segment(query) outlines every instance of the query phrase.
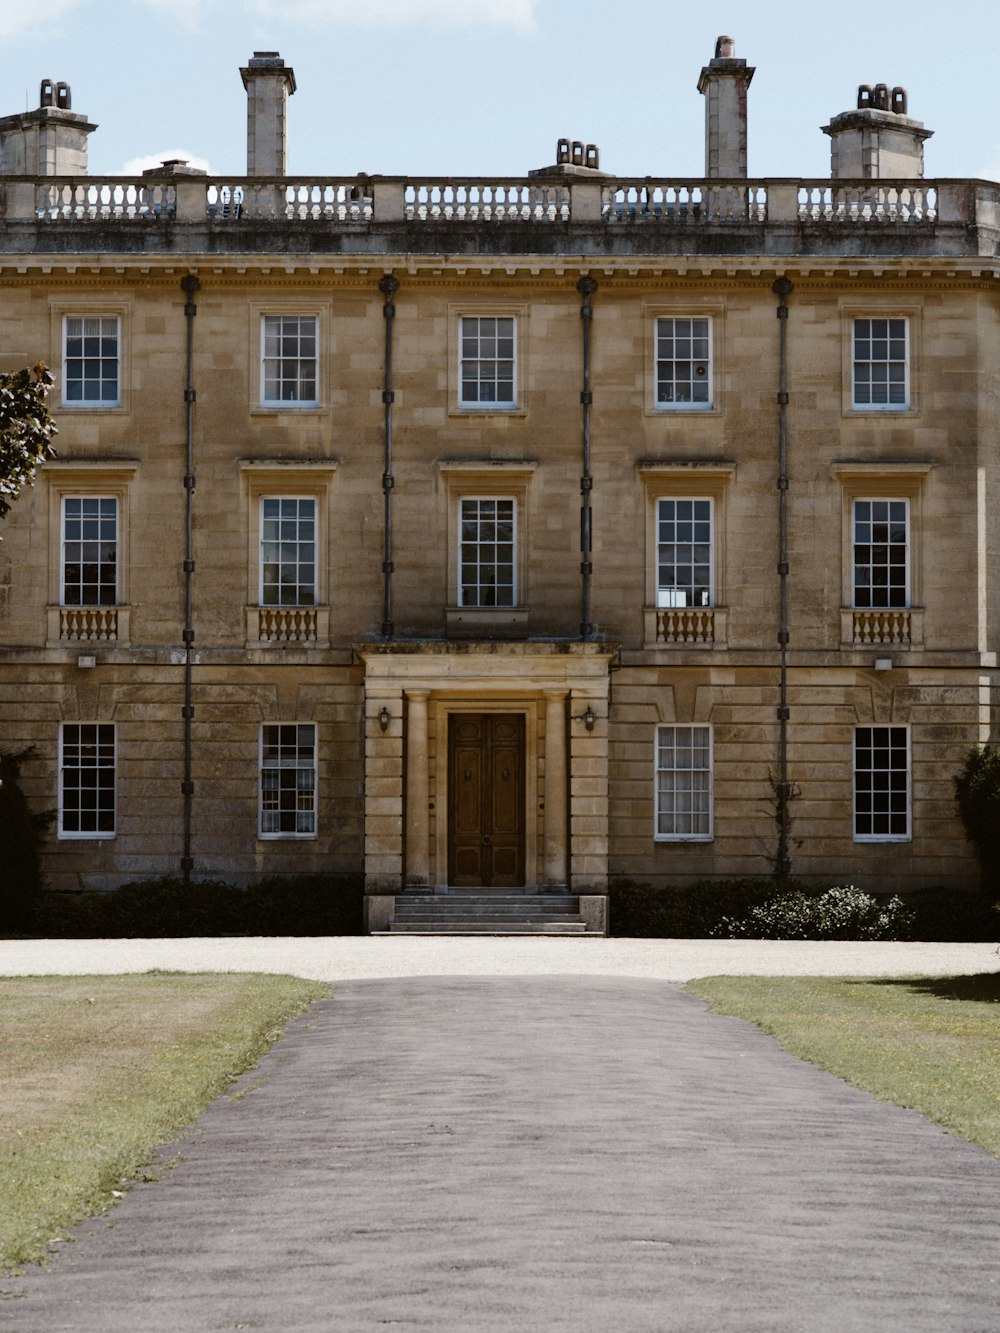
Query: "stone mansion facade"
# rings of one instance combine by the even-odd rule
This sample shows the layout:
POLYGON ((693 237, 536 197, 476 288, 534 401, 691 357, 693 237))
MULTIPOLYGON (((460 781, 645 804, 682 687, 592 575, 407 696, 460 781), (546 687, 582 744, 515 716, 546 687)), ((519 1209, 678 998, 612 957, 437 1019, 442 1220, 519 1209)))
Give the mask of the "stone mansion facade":
POLYGON ((787 871, 815 883, 849 879, 878 891, 975 882, 976 866, 953 807, 952 780, 970 747, 995 737, 1000 600, 1000 186, 980 181, 923 179, 924 126, 909 116, 903 89, 862 87, 857 106, 828 123, 833 168, 827 180, 746 178, 747 97, 753 71, 724 38, 697 83, 706 105, 706 177, 623 179, 603 171, 594 146, 560 141, 556 164, 513 180, 287 176, 285 115, 295 76, 275 53, 257 53, 242 72, 248 96, 247 174, 210 177, 175 161, 135 179, 87 174, 88 119, 72 110, 68 86, 44 83, 39 109, 0 119, 0 370, 46 360, 56 372, 57 451, 0 531, 0 747, 35 749, 22 777, 34 809, 58 808, 44 855, 52 888, 104 887, 167 874, 234 880, 324 871, 362 876, 373 928, 407 889, 563 890, 601 901, 611 878, 662 883, 787 871))

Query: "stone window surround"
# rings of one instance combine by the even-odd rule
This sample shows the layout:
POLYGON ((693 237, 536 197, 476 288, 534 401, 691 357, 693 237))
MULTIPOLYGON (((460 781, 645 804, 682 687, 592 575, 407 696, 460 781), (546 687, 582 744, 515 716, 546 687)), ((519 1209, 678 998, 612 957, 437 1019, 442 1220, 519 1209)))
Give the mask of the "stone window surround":
POLYGON ((524 302, 482 301, 449 303, 447 310, 448 344, 448 414, 452 416, 476 416, 524 417, 527 413, 528 395, 529 338, 528 333, 528 304, 524 302), (515 354, 514 377, 514 403, 509 405, 494 403, 464 403, 461 399, 461 320, 465 317, 512 317, 514 321, 515 354))
POLYGON ((50 344, 49 365, 58 368, 57 380, 58 412, 77 414, 113 413, 120 414, 129 412, 131 328, 132 301, 86 294, 74 299, 63 295, 50 299, 50 344), (114 403, 67 401, 64 396, 65 380, 65 320, 74 317, 115 317, 118 321, 118 400, 114 403))
POLYGON ((721 416, 723 408, 724 340, 726 312, 725 302, 715 298, 700 299, 687 294, 673 301, 662 297, 642 302, 644 365, 643 412, 646 417, 669 419, 691 415, 701 418, 721 416), (710 320, 711 401, 709 405, 685 404, 658 404, 657 399, 657 357, 656 334, 658 318, 706 318, 710 320))
POLYGON ((315 563, 316 567, 315 606, 306 609, 315 615, 315 638, 305 645, 314 648, 329 648, 329 591, 330 489, 339 461, 331 458, 323 459, 270 458, 266 459, 241 458, 239 465, 246 498, 247 530, 247 567, 246 648, 267 648, 271 646, 260 637, 260 617, 261 501, 266 497, 290 497, 315 499, 316 505, 315 563))
MULTIPOLYGON (((66 648, 69 641, 63 637, 62 576, 62 527, 63 499, 67 497, 110 497, 118 502, 117 605, 104 610, 115 612, 116 636, 110 647, 128 647, 130 639, 130 487, 139 466, 139 460, 126 458, 50 459, 39 474, 48 483, 48 595, 46 637, 46 648, 66 648)), ((93 639, 81 639, 71 641, 82 647, 93 639)))
POLYGON ((272 416, 283 413, 299 416, 313 414, 326 415, 329 411, 325 372, 335 349, 333 336, 330 330, 329 308, 326 303, 305 297, 290 296, 276 297, 250 300, 248 317, 248 365, 249 411, 252 416, 272 416), (307 402, 270 402, 264 400, 264 372, 263 357, 265 316, 312 317, 316 319, 316 400, 307 402))
POLYGON ((447 506, 447 600, 445 618, 448 626, 474 632, 478 626, 486 629, 500 625, 526 627, 529 616, 529 593, 530 493, 532 477, 538 465, 534 460, 453 459, 439 461, 437 466, 443 480, 447 506), (515 531, 516 535, 515 570, 516 605, 512 607, 491 607, 463 606, 459 605, 460 500, 464 498, 513 498, 516 503, 515 531))
POLYGON ((853 503, 856 499, 904 499, 908 501, 909 541, 909 603, 906 613, 909 623, 910 641, 905 647, 908 651, 920 650, 924 647, 923 570, 923 496, 928 477, 934 465, 929 461, 842 461, 831 464, 830 470, 841 486, 841 547, 842 551, 841 598, 841 650, 858 648, 854 632, 855 610, 853 603, 854 578, 853 503))
POLYGON ((719 460, 692 460, 642 459, 635 465, 645 490, 646 534, 645 561, 644 647, 648 649, 671 651, 687 648, 725 649, 727 640, 726 561, 726 507, 729 487, 736 477, 736 463, 719 460), (658 614, 662 609, 657 607, 658 561, 657 501, 663 498, 710 498, 713 502, 713 582, 711 614, 714 638, 710 643, 665 645, 657 639, 658 614))
POLYGON ((851 418, 868 417, 877 419, 919 415, 919 378, 917 373, 920 353, 922 304, 911 300, 897 301, 890 294, 869 296, 863 302, 855 298, 841 300, 843 365, 842 370, 842 416, 851 418), (853 377, 854 323, 857 318, 904 318, 907 324, 907 400, 905 405, 855 405, 853 377))

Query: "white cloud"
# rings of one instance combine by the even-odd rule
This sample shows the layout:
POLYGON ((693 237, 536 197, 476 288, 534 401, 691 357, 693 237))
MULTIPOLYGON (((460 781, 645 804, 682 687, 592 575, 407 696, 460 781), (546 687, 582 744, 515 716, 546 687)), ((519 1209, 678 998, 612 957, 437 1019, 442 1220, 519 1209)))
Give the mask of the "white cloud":
POLYGON ((48 0, 42 9, 29 5, 20 0, 0 0, 0 44, 28 28, 49 29, 58 17, 78 4, 80 0, 48 0))
POLYGON ((188 166, 211 173, 211 169, 208 161, 185 148, 166 148, 158 152, 133 158, 124 163, 116 175, 129 176, 138 176, 147 170, 160 166, 162 162, 174 159, 185 159, 188 166))
POLYGON ((425 24, 454 27, 473 27, 490 23, 528 31, 533 26, 535 0, 362 0, 273 0, 256 0, 257 10, 269 17, 291 19, 317 25, 332 22, 343 22, 358 26, 387 25, 397 27, 425 24))

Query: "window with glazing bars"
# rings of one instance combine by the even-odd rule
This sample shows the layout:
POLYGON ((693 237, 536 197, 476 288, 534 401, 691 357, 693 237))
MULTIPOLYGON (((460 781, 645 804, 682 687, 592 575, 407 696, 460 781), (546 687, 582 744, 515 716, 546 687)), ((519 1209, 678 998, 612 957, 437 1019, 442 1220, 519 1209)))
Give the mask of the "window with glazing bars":
POLYGON ((67 724, 62 725, 60 741, 59 834, 65 837, 93 838, 114 836, 116 821, 116 749, 114 724, 67 724))
POLYGON ((910 793, 909 754, 909 733, 906 727, 894 726, 856 727, 854 745, 854 836, 856 840, 906 840, 910 837, 909 815, 910 793))
POLYGON ((710 839, 712 835, 712 746, 711 729, 706 726, 658 726, 656 736, 656 834, 658 838, 683 840, 710 839))
POLYGON ((69 406, 115 407, 120 404, 119 318, 115 316, 65 316, 64 321, 64 377, 63 402, 69 406))
POLYGON ((655 321, 656 405, 662 407, 708 408, 712 406, 712 376, 711 319, 707 317, 662 317, 655 321))
POLYGON ((853 606, 858 609, 880 609, 905 608, 909 606, 909 572, 908 501, 901 499, 856 499, 853 504, 853 606))
POLYGON ((459 525, 459 605, 471 607, 512 607, 516 605, 516 501, 511 498, 464 498, 460 500, 459 525))
POLYGON ((63 503, 62 585, 61 600, 63 606, 115 606, 118 600, 118 500, 113 497, 89 497, 64 497, 63 503))
POLYGON ((908 407, 908 322, 906 318, 858 318, 853 321, 853 407, 858 408, 891 409, 908 407))
POLYGON ((464 406, 512 408, 516 406, 516 343, 515 320, 513 316, 465 316, 460 318, 460 404, 464 406))
POLYGON ((657 501, 657 607, 708 607, 713 605, 712 573, 713 565, 713 501, 709 498, 662 498, 657 501))
POLYGON ((262 319, 262 400, 266 405, 282 403, 314 405, 318 402, 317 379, 317 348, 318 340, 317 317, 310 316, 264 315, 262 319))
POLYGON ((261 729, 260 752, 260 833, 261 837, 312 836, 316 831, 316 740, 314 724, 264 724, 261 729))
POLYGON ((261 500, 260 544, 260 606, 313 606, 316 601, 316 500, 311 498, 287 497, 266 497, 261 500))

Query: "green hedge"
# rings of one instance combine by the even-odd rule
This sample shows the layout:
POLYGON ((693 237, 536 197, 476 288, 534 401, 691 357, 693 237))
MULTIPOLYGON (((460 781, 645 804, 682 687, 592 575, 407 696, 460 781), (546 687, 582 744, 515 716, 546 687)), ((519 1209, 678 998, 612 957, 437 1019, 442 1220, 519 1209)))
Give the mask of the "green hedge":
POLYGON ((195 881, 186 885, 181 880, 167 878, 128 884, 116 890, 78 893, 42 892, 24 932, 50 937, 79 938, 302 935, 307 936, 354 935, 362 933, 362 883, 359 876, 271 877, 245 889, 219 881, 195 881))
MULTIPOLYGON (((700 880, 685 884, 660 887, 633 881, 613 881, 609 893, 609 930, 613 936, 652 938, 701 938, 722 937, 724 919, 737 921, 787 895, 800 892, 813 899, 835 886, 806 886, 797 881, 768 878, 743 878, 722 880, 700 880)), ((987 897, 979 893, 941 887, 900 895, 911 919, 903 937, 915 940, 960 941, 990 941, 1000 938, 1000 915, 987 897)), ((878 900, 890 898, 870 890, 878 900)))

